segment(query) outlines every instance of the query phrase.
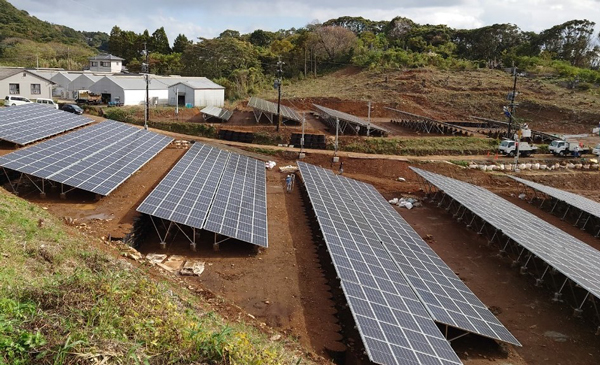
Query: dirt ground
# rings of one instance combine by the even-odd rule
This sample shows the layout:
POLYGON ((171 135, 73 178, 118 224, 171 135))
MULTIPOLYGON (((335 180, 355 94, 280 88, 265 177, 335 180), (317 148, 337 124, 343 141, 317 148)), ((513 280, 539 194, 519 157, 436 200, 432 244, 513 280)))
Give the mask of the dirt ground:
MULTIPOLYGON (((200 287, 235 304, 258 320, 294 338, 311 351, 328 358, 339 359, 339 355, 352 341, 346 338, 337 314, 336 303, 344 298, 334 298, 323 265, 329 264, 319 259, 317 232, 301 196, 299 185, 291 194, 284 193, 284 176, 275 169, 267 172, 269 247, 257 253, 251 245, 232 241, 222 243, 219 253, 212 250, 213 235, 203 232, 197 252, 192 252, 182 234, 169 243, 166 250, 160 250, 156 233, 150 232, 140 248, 141 253, 160 253, 205 261, 205 270, 199 277, 185 278, 187 284, 200 287)), ((521 348, 496 344, 470 335, 452 343, 465 364, 495 363, 500 364, 600 364, 600 347, 592 325, 572 317, 570 307, 551 302, 551 293, 535 287, 529 279, 520 275, 507 261, 497 256, 497 248, 489 247, 484 239, 454 221, 444 210, 426 203, 423 207, 398 211, 422 237, 431 236, 428 241, 432 247, 481 299, 485 304, 494 309, 498 317, 523 344, 521 348)), ((24 198, 41 206, 92 236, 121 238, 131 230, 138 205, 183 154, 185 150, 168 147, 110 195, 96 201, 93 195, 75 191, 68 194, 66 200, 59 199, 58 192, 50 191, 44 200, 34 191, 22 194, 24 198)), ((347 158, 343 159, 345 175, 375 185, 386 198, 405 196, 423 197, 419 184, 406 161, 347 158), (398 176, 406 178, 406 182, 397 181, 398 176)), ((460 168, 446 163, 419 163, 421 167, 485 186, 600 250, 598 240, 551 215, 511 196, 519 193, 518 185, 508 178, 460 168)), ((552 181, 557 187, 577 189, 579 193, 596 198, 600 182, 596 173, 580 174, 581 179, 573 179, 575 173, 552 174, 552 181), (579 182, 577 186, 570 184, 574 180, 579 182)), ((328 155, 309 154, 305 161, 328 168, 337 169, 328 155)), ((295 153, 274 157, 279 166, 295 163, 295 153)), ((550 177, 538 173, 535 179, 550 182, 550 177)), ((11 151, 5 146, 2 153, 11 151)))

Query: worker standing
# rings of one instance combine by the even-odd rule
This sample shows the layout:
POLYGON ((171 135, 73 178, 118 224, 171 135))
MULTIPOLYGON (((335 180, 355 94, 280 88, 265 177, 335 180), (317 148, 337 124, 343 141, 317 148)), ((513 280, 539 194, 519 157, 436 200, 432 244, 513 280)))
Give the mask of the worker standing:
POLYGON ((340 162, 339 171, 339 175, 342 175, 344 171, 343 166, 343 162, 340 162))
POLYGON ((288 193, 291 193, 293 186, 293 179, 291 174, 288 174, 286 178, 286 189, 288 193))

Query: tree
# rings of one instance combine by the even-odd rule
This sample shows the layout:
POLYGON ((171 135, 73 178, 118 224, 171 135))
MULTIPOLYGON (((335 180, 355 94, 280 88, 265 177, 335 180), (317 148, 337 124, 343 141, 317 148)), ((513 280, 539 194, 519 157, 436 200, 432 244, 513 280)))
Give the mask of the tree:
POLYGON ((171 50, 167 36, 164 27, 161 27, 154 32, 150 38, 149 43, 149 51, 152 52, 164 54, 170 54, 171 50))
POLYGON ((538 45, 541 52, 549 52, 552 56, 561 60, 568 61, 571 65, 581 67, 589 67, 598 54, 599 48, 594 45, 594 31, 595 23, 587 20, 572 20, 553 27, 540 33, 538 40, 538 45))
POLYGON ((275 39, 275 35, 274 33, 265 31, 258 29, 251 33, 248 39, 250 43, 256 46, 265 47, 269 46, 274 39, 275 39))
POLYGON ((334 62, 341 56, 348 53, 357 44, 357 36, 350 30, 340 26, 320 26, 315 29, 316 41, 319 46, 316 51, 321 51, 325 54, 329 61, 334 62))
POLYGON ((108 44, 108 50, 112 55, 123 57, 124 53, 123 51, 124 47, 123 40, 122 31, 119 27, 115 25, 111 30, 109 37, 108 44))
POLYGON ((184 34, 180 34, 174 39, 173 49, 172 49, 174 53, 183 53, 188 46, 192 44, 192 41, 188 40, 188 39, 184 34))
POLYGON ((496 24, 472 30, 460 30, 455 33, 453 39, 457 46, 457 56, 467 59, 485 61, 492 68, 500 65, 501 56, 505 53, 522 45, 526 40, 522 32, 516 25, 510 24, 496 24))
POLYGON ((233 38, 238 39, 240 38, 240 34, 239 31, 228 29, 219 34, 221 35, 217 38, 233 38))

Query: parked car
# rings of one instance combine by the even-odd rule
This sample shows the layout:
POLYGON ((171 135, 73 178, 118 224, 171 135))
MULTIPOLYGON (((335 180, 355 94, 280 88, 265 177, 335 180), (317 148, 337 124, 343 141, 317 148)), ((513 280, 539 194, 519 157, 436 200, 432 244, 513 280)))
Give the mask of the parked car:
POLYGON ((36 103, 53 107, 56 109, 60 109, 59 108, 58 104, 53 101, 55 100, 43 98, 38 98, 37 100, 36 98, 36 103))
POLYGON ((592 151, 593 154, 600 157, 600 144, 599 144, 595 146, 592 151))
POLYGON ((84 112, 82 108, 75 104, 65 104, 61 109, 61 110, 72 113, 80 115, 84 112))
POLYGON ((4 101, 4 105, 8 107, 9 106, 14 106, 21 105, 33 102, 29 99, 21 96, 13 95, 9 95, 5 97, 4 101))

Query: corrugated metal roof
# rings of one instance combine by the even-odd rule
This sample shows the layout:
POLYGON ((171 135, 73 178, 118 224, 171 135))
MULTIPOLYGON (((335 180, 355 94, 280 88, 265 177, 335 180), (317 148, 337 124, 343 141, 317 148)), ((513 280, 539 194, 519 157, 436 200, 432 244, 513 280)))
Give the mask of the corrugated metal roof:
MULTIPOLYGON (((143 77, 124 77, 104 76, 106 78, 125 90, 142 90, 146 88, 146 82, 143 77)), ((168 87, 168 85, 160 79, 150 77, 149 89, 154 90, 159 90, 164 89, 165 91, 168 87)))
POLYGON ((65 72, 58 72, 56 75, 52 76, 52 80, 55 77, 59 76, 57 75, 61 75, 63 76, 70 81, 72 81, 76 79, 76 78, 80 76, 80 74, 76 74, 65 72))
POLYGON ((162 79, 163 82, 168 82, 169 87, 172 87, 178 84, 183 84, 193 89, 224 89, 224 87, 217 84, 205 77, 193 77, 188 78, 182 77, 172 77, 168 78, 162 79))

